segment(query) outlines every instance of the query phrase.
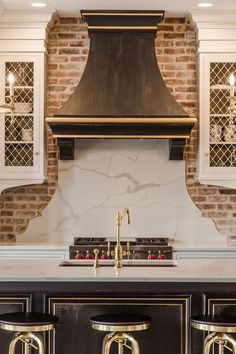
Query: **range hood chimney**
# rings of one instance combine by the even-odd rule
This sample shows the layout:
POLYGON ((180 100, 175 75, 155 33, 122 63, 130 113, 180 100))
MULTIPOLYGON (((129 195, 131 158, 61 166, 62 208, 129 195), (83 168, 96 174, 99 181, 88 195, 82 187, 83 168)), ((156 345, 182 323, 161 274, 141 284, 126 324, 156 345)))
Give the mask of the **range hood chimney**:
POLYGON ((155 38, 158 23, 163 20, 164 11, 89 11, 83 10, 81 15, 87 24, 90 38, 90 50, 86 66, 80 82, 71 97, 55 115, 46 119, 53 132, 53 136, 58 139, 61 159, 73 159, 74 145, 74 138, 154 138, 170 138, 170 159, 182 159, 185 139, 189 137, 192 128, 197 120, 190 117, 175 100, 170 93, 163 80, 157 64, 155 52, 155 38))

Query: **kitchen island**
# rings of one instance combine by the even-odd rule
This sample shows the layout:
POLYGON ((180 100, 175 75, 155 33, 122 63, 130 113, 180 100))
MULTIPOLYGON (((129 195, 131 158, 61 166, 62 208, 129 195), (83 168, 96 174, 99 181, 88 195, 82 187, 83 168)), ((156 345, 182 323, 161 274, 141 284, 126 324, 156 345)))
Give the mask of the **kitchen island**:
MULTIPOLYGON (((152 317, 152 324, 150 330, 136 335, 140 343, 142 353, 200 354, 203 337, 199 331, 190 329, 189 322, 190 314, 213 313, 236 314, 236 260, 179 260, 176 267, 125 267, 117 271, 112 267, 107 267, 96 269, 92 267, 59 267, 60 260, 1 259, 0 264, 0 313, 19 311, 44 311, 57 315, 60 319, 58 329, 46 339, 49 354, 73 353, 86 354, 90 352, 97 354, 101 353, 101 343, 104 333, 90 328, 89 318, 95 314, 128 312, 135 313, 142 313, 152 317)), ((6 353, 9 340, 9 334, 2 330, 0 334, 3 349, 6 353)))

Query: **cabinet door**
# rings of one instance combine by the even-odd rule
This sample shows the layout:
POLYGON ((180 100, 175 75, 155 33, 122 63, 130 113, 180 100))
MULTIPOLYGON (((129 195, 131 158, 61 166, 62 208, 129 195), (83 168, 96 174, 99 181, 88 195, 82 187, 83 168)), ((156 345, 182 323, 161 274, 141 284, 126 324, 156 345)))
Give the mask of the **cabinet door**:
POLYGON ((14 100, 15 108, 13 117, 9 114, 1 114, 0 126, 2 133, 0 139, 0 179, 27 180, 31 183, 36 179, 36 183, 43 180, 43 123, 44 113, 40 102, 44 99, 43 86, 43 72, 41 72, 42 64, 42 57, 35 55, 25 55, 3 56, 0 57, 0 76, 3 80, 4 84, 1 88, 1 101, 8 103, 10 99, 9 94, 10 92, 7 78, 10 72, 15 76, 14 91, 14 100))
POLYGON ((201 183, 220 185, 228 187, 236 187, 236 180, 235 182, 236 173, 236 118, 230 115, 229 106, 230 108, 230 92, 229 77, 231 73, 236 74, 236 58, 228 55, 220 56, 208 55, 202 55, 200 59, 200 138, 199 171, 199 179, 201 183))
MULTIPOLYGON (((45 297, 45 306, 47 312, 59 317, 60 323, 56 331, 51 331, 48 343, 49 345, 48 354, 68 354, 72 353, 83 354, 91 353, 96 354, 101 354, 102 346, 102 341, 106 333, 101 331, 97 331, 91 328, 90 319, 93 315, 115 313, 139 313, 147 315, 151 317, 151 325, 148 331, 135 332, 134 335, 139 343, 141 353, 156 353, 189 354, 189 323, 191 295, 174 294, 162 295, 138 296, 133 297, 127 296, 120 297, 115 295, 105 296, 88 296, 84 297, 77 294, 65 295, 52 294, 45 297)), ((117 349, 114 344, 112 353, 116 353, 117 349)))

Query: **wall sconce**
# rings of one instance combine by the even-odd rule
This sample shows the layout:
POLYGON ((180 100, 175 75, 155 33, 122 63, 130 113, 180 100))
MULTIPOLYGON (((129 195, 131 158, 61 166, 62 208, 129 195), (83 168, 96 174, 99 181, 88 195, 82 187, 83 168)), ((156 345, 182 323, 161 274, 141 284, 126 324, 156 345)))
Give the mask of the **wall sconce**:
POLYGON ((232 72, 229 78, 230 90, 230 105, 229 109, 230 113, 230 124, 233 124, 233 116, 236 112, 236 97, 234 96, 234 92, 235 78, 232 72))
POLYGON ((11 124, 14 124, 14 111, 15 107, 14 102, 14 83, 15 79, 13 74, 11 73, 8 74, 7 80, 9 84, 10 96, 10 103, 2 102, 0 102, 0 113, 11 114, 11 124))
POLYGON ((235 78, 232 72, 229 78, 230 92, 230 96, 229 115, 229 120, 228 124, 225 125, 224 130, 224 135, 223 133, 224 141, 227 143, 235 143, 236 137, 236 126, 234 122, 234 117, 236 113, 236 98, 234 94, 235 92, 235 78))

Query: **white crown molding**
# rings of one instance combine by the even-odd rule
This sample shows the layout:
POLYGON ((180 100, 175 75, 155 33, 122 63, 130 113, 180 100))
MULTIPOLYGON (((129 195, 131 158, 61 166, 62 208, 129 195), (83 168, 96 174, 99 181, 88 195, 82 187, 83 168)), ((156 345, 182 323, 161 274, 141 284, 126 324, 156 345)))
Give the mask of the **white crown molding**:
MULTIPOLYGON (((14 47, 22 47, 23 52, 28 50, 26 48, 32 47, 32 51, 40 51, 47 52, 47 45, 49 29, 53 27, 58 17, 57 12, 34 13, 26 11, 20 10, 5 10, 0 3, 0 40, 2 44, 6 41, 6 46, 10 52, 14 47), (31 44, 33 40, 36 43, 32 46, 31 44)), ((0 50, 0 52, 4 52, 7 48, 3 47, 0 50)))
POLYGON ((190 11, 189 13, 192 18, 192 19, 196 24, 198 26, 212 26, 211 29, 215 23, 216 27, 217 28, 221 28, 223 25, 223 28, 229 28, 236 27, 236 10, 218 10, 204 9, 204 11, 202 10, 198 10, 190 11))
POLYGON ((207 10, 201 11, 203 10, 195 10, 188 13, 191 15, 192 19, 196 26, 197 30, 198 50, 198 53, 231 53, 236 51, 235 45, 236 41, 236 10, 207 10))
POLYGON ((56 20, 58 16, 56 11, 47 12, 43 13, 37 13, 29 11, 19 10, 7 10, 0 4, 0 28, 22 28, 26 29, 35 28, 47 29, 53 27, 56 20))

